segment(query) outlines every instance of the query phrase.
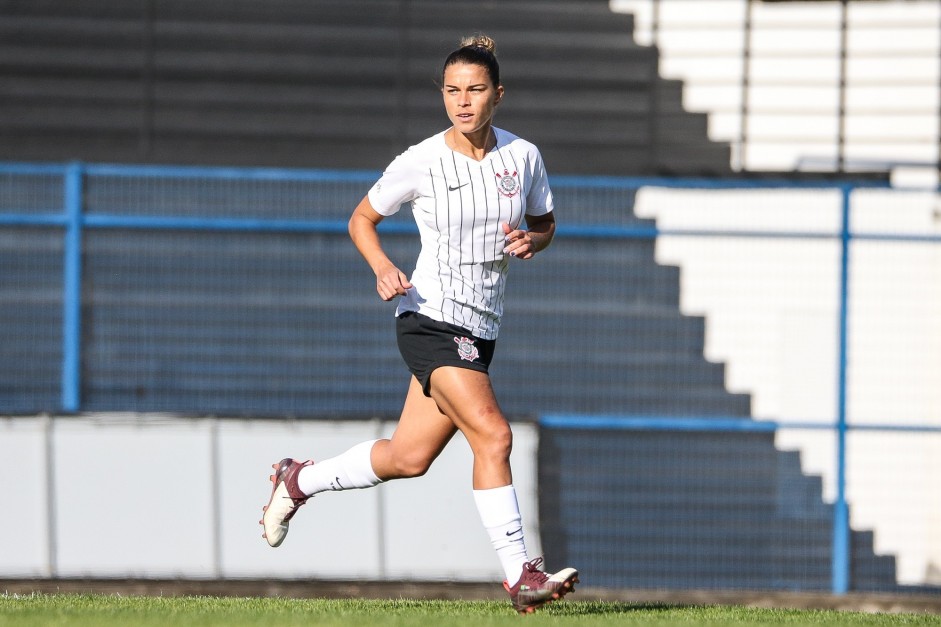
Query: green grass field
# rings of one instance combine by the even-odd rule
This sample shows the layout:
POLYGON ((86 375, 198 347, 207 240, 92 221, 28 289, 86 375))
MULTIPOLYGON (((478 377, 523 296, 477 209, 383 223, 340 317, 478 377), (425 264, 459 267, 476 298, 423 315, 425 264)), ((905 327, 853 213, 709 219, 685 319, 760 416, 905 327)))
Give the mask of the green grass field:
POLYGON ((521 621, 543 625, 605 626, 610 625, 841 625, 941 625, 941 616, 932 614, 872 614, 840 611, 759 609, 724 606, 678 606, 589 601, 564 601, 548 606, 535 615, 520 617, 505 602, 477 601, 343 600, 307 600, 268 598, 196 597, 134 597, 111 595, 34 594, 0 596, 0 626, 28 627, 54 625, 99 627, 192 626, 244 627, 251 626, 281 627, 322 626, 362 627, 380 625, 427 627, 520 625, 521 621))

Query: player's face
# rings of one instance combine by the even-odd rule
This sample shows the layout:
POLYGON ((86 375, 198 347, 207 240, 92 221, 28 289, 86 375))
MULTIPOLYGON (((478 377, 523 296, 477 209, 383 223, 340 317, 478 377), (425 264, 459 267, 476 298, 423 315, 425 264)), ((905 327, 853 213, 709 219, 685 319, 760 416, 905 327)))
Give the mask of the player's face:
POLYGON ((446 111, 456 131, 466 134, 471 134, 489 128, 496 107, 503 95, 503 87, 493 85, 484 66, 459 63, 451 64, 445 71, 442 90, 446 111))

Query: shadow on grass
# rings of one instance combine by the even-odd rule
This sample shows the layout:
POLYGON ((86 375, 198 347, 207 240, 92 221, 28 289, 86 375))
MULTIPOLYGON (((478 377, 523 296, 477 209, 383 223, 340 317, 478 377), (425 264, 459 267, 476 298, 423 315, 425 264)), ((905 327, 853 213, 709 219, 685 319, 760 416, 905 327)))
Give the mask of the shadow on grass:
POLYGON ((554 603, 544 607, 542 611, 552 615, 565 616, 610 615, 623 614, 668 612, 688 610, 697 606, 682 604, 652 603, 613 601, 568 601, 554 603))

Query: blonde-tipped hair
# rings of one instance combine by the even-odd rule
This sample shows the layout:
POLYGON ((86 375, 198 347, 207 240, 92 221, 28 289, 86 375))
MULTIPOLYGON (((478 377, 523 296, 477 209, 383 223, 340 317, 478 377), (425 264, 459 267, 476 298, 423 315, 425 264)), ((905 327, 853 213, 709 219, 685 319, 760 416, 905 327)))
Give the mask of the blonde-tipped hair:
POLYGON ((492 54, 496 56, 496 43, 494 39, 483 33, 479 33, 472 36, 468 36, 463 38, 460 43, 460 47, 478 47, 483 48, 492 54))

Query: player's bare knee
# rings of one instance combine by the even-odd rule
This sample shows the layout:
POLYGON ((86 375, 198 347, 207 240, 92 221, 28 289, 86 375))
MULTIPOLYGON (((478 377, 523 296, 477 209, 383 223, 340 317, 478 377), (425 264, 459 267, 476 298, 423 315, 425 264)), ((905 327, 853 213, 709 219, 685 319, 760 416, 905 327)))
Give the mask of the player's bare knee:
POLYGON ((430 468, 432 461, 426 457, 417 455, 403 455, 395 459, 396 470, 401 478, 413 478, 423 476, 430 468))
POLYGON ((480 454, 493 461, 501 462, 509 459, 512 448, 512 432, 507 424, 505 427, 496 429, 487 433, 486 437, 479 448, 480 454))

